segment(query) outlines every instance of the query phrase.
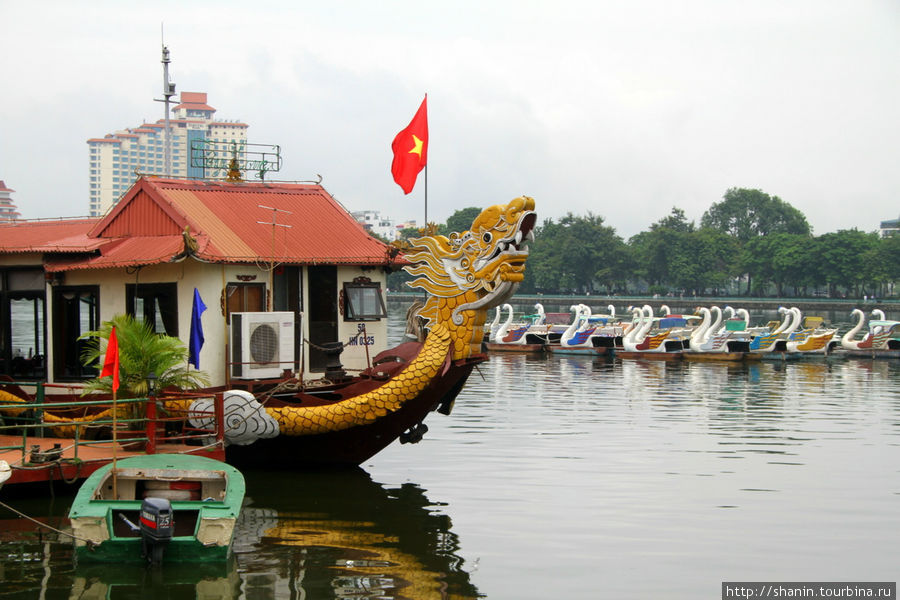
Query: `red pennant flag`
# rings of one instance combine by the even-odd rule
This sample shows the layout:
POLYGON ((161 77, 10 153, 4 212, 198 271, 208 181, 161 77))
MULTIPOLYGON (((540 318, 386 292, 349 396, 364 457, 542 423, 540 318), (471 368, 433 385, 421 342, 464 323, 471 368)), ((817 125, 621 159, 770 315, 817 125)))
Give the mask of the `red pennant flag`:
POLYGON ((392 148, 394 156, 391 169, 394 180, 408 195, 414 187, 418 173, 427 165, 428 133, 426 95, 418 110, 408 126, 397 134, 392 143, 392 148))
POLYGON ((119 387, 119 358, 117 338, 114 326, 111 331, 107 347, 106 355, 103 367, 99 377, 112 375, 113 379, 112 384, 113 393, 117 391, 119 387))

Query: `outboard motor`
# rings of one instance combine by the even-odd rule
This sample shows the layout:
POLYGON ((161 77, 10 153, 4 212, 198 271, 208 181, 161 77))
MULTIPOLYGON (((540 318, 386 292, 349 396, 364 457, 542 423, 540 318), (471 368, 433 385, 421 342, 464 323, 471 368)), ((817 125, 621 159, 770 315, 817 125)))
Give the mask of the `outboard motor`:
POLYGON ((142 555, 152 564, 157 564, 161 563, 167 545, 173 536, 174 521, 170 500, 163 498, 149 497, 144 499, 141 506, 140 523, 142 555))

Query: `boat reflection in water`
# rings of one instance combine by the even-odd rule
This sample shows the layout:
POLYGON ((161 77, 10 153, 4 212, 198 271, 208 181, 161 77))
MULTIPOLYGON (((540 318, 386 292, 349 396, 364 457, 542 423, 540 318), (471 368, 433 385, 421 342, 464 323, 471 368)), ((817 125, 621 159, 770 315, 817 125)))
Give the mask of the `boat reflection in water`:
POLYGON ((373 597, 423 599, 436 598, 475 598, 479 595, 457 553, 459 546, 456 535, 450 531, 451 519, 426 497, 425 490, 414 484, 388 487, 374 481, 361 468, 342 472, 326 471, 297 474, 251 472, 247 474, 250 503, 244 508, 234 540, 234 550, 243 581, 243 592, 255 598, 257 589, 265 597, 286 597, 302 588, 309 597, 366 598, 373 597))
MULTIPOLYGON (((87 600, 117 598, 219 599, 244 598, 311 598, 473 599, 481 597, 459 552, 460 545, 444 506, 429 499, 422 487, 410 483, 394 486, 379 484, 360 468, 351 470, 298 473, 248 471, 245 475, 249 492, 235 530, 230 558, 225 562, 202 564, 170 564, 154 567, 139 565, 73 565, 73 546, 66 534, 37 528, 24 519, 10 519, 0 510, 0 579, 4 579, 5 593, 87 600)), ((47 509, 47 502, 14 498, 10 501, 32 514, 47 509)), ((66 529, 66 519, 62 516, 40 519, 56 530, 66 529)), ((58 498, 50 512, 64 512, 69 501, 58 498)))
POLYGON ((205 563, 180 564, 176 563, 152 567, 137 565, 108 565, 93 564, 84 568, 80 566, 75 569, 69 600, 106 600, 112 598, 138 597, 143 598, 198 598, 221 599, 240 597, 240 581, 234 559, 219 564, 205 563), (139 592, 140 596, 133 596, 132 592, 139 592))

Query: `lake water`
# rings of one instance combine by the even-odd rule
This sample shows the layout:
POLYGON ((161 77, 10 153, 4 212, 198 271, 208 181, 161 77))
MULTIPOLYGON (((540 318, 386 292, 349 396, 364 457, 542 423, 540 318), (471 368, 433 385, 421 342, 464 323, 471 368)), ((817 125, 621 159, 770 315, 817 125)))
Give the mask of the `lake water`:
MULTIPOLYGON (((900 360, 828 359, 731 365, 496 354, 473 375, 450 416, 431 414, 425 439, 417 445, 393 444, 358 470, 348 472, 246 473, 249 502, 236 535, 234 560, 214 569, 82 569, 71 566, 71 545, 20 520, 0 520, 0 598, 454 598, 719 598, 721 581, 897 581, 899 572, 896 544, 900 530, 900 360)), ((61 522, 72 497, 25 499, 0 494, 1 499, 30 514, 61 522)), ((391 304, 390 313, 397 333, 405 307, 391 304)))

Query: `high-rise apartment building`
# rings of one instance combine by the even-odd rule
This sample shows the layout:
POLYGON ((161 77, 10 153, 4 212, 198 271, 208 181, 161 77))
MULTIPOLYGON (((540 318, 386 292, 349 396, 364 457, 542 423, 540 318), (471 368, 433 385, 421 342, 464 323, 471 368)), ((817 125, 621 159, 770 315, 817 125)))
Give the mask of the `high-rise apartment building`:
POLYGON ((183 178, 200 178, 217 176, 204 167, 195 150, 192 162, 192 149, 203 145, 206 158, 225 159, 230 158, 234 149, 240 153, 247 141, 248 124, 232 121, 213 120, 215 109, 207 104, 207 93, 181 91, 179 104, 173 108, 170 123, 171 170, 166 174, 165 149, 165 119, 88 140, 89 152, 89 211, 91 216, 102 216, 116 203, 140 175, 153 175, 183 178))
POLYGON ((11 193, 15 191, 15 190, 8 188, 3 180, 0 180, 0 222, 14 221, 20 218, 21 216, 11 198, 11 193))

